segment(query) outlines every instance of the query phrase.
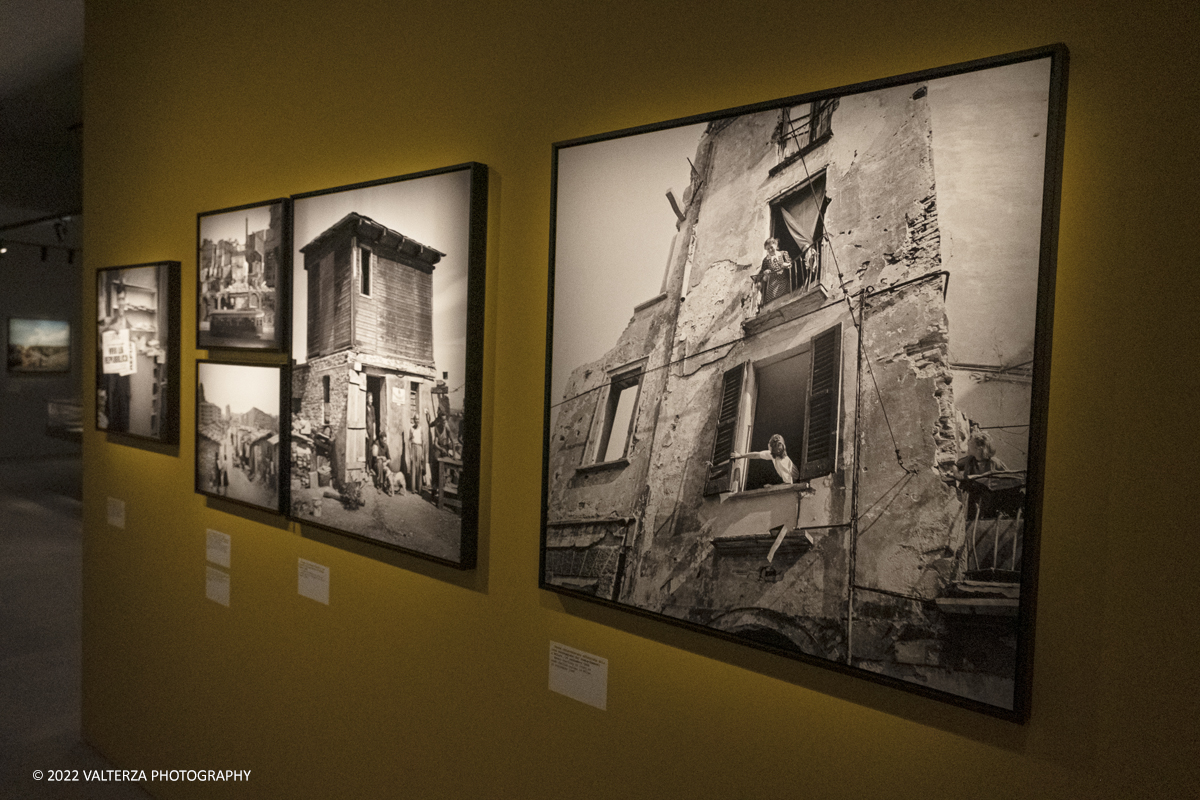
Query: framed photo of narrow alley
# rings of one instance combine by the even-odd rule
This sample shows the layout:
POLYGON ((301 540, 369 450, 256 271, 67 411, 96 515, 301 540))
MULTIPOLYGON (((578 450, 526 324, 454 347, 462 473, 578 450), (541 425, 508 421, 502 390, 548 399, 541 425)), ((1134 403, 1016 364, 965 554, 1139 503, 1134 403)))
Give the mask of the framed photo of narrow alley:
POLYGON ((488 170, 483 164, 468 164, 293 196, 293 274, 290 515, 294 520, 464 569, 475 565, 477 535, 488 170))
POLYGON ((291 400, 287 367, 279 365, 240 364, 199 359, 196 364, 195 492, 201 494, 277 513, 283 513, 287 506, 287 483, 279 477, 285 474, 288 453, 287 432, 281 424, 283 410, 291 400))
POLYGON ((126 266, 97 269, 96 429, 107 433, 169 445, 179 444, 180 261, 163 261, 126 266))
POLYGON ((289 317, 286 302, 290 290, 291 242, 290 199, 280 199, 197 214, 197 306, 196 347, 200 349, 221 349, 281 352, 290 344, 287 337, 289 317))
POLYGON ((1058 45, 554 144, 540 587, 601 603, 1015 721, 1028 718, 1068 53, 1058 45))

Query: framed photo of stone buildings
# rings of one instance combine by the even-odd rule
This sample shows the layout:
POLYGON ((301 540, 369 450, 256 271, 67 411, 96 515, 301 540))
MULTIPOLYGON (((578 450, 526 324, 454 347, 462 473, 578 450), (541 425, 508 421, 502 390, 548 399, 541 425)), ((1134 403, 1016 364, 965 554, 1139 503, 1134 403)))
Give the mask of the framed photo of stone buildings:
POLYGON ((286 306, 290 285, 291 246, 290 201, 285 198, 199 214, 197 220, 197 312, 196 347, 202 349, 215 348, 282 352, 286 348, 289 317, 286 306))
POLYGON ((1067 57, 1061 45, 556 144, 553 150, 552 236, 540 586, 550 591, 586 598, 1020 722, 1028 714, 1067 57))
POLYGON ((292 347, 290 515, 293 519, 461 568, 474 567, 478 521, 480 407, 488 168, 479 163, 469 164, 294 196, 294 257, 292 347))
POLYGON ((278 513, 285 511, 288 485, 279 478, 286 470, 287 444, 286 431, 281 425, 282 411, 290 401, 290 386, 286 366, 239 364, 199 359, 197 363, 196 390, 195 492, 278 513))
POLYGON ((99 431, 166 444, 179 444, 179 355, 180 263, 175 260, 97 269, 97 312, 96 426, 99 431))

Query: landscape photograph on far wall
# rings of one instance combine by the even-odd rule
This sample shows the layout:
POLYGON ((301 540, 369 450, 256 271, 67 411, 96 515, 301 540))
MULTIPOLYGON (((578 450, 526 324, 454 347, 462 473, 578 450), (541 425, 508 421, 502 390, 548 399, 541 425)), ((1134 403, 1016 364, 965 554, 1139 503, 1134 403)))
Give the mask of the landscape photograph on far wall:
POLYGON ((68 372, 70 368, 70 323, 64 320, 53 320, 8 318, 8 346, 7 367, 10 372, 27 373, 49 373, 68 372))
POLYGON ((484 216, 478 208, 486 193, 486 167, 477 164, 294 197, 292 328, 291 516, 297 520, 462 567, 471 566, 474 559, 479 426, 480 334, 469 310, 481 301, 484 216))
POLYGON ((1027 715, 1054 258, 1044 243, 1057 215, 1057 174, 1065 48, 1054 47, 555 145, 551 286, 552 320, 547 376, 541 586, 600 602, 1007 718, 1027 715))
POLYGON ((280 402, 283 389, 283 369, 277 366, 244 365, 201 360, 197 362, 195 475, 197 492, 277 512, 282 512, 280 493, 281 458, 285 451, 281 443, 280 402))

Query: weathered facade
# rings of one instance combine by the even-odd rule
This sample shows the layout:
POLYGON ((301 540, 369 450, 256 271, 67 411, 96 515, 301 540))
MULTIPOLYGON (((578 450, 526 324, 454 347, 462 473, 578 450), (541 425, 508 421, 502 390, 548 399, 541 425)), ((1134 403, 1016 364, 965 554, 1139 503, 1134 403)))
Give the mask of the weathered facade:
POLYGON ((713 121, 700 138, 661 295, 638 307, 617 345, 601 359, 574 370, 558 407, 550 442, 545 581, 789 650, 842 662, 1002 706, 1012 702, 1017 586, 971 588, 990 602, 963 601, 966 580, 964 502, 955 471, 969 424, 955 406, 933 160, 930 112, 925 86, 907 86, 713 121), (800 477, 781 484, 771 461, 734 456, 767 450, 772 435, 781 435, 800 477), (766 238, 775 238, 791 263, 786 275, 760 270, 766 238))
POLYGON ((331 440, 330 471, 338 485, 367 478, 370 440, 386 437, 393 472, 403 469, 405 433, 416 416, 426 443, 430 442, 429 423, 438 411, 432 395, 437 376, 433 353, 432 272, 443 254, 359 214, 351 213, 302 248, 308 286, 307 364, 298 373, 303 382, 293 387, 301 418, 317 431, 328 429, 331 440))

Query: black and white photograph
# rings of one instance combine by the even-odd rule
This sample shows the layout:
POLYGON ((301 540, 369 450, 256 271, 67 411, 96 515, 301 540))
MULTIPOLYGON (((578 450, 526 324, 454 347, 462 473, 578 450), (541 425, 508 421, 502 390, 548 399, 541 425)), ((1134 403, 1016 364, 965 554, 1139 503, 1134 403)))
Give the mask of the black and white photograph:
POLYGON ((10 373, 64 373, 70 371, 70 323, 64 320, 28 319, 9 317, 7 332, 7 368, 10 373))
POLYGON ((1054 47, 555 144, 540 585, 1006 718, 1027 717, 1054 260, 1066 50, 1054 47))
POLYGON ((281 397, 286 397, 286 372, 282 367, 271 365, 249 365, 197 360, 196 403, 195 489, 199 493, 279 513, 283 511, 280 476, 283 472, 281 458, 285 453, 281 437, 281 397))
POLYGON ((483 288, 487 171, 483 164, 466 165, 294 197, 292 329, 291 516, 295 519, 464 568, 474 565, 477 513, 483 288))
POLYGON ((97 272, 97 315, 96 426, 98 430, 168 444, 178 444, 179 385, 179 331, 180 263, 175 260, 122 267, 101 268, 97 272))
POLYGON ((289 287, 291 250, 286 238, 290 229, 288 217, 289 200, 277 200, 198 214, 198 223, 196 347, 281 351, 286 347, 286 311, 283 302, 289 287))

